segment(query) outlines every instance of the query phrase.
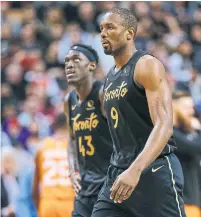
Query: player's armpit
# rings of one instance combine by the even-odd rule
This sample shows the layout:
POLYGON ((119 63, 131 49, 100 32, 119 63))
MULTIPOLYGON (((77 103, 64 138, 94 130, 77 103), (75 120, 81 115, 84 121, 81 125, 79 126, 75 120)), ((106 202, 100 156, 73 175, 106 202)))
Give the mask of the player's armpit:
POLYGON ((104 102, 104 87, 103 85, 100 89, 99 94, 99 100, 101 105, 101 109, 103 116, 107 117, 106 116, 106 113, 104 107, 103 100, 104 102))

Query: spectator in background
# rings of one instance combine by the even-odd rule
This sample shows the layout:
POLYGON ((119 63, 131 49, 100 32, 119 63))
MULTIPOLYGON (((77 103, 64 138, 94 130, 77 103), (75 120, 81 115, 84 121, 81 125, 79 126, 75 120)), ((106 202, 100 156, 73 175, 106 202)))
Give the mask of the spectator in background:
POLYGON ((166 44, 167 44, 170 49, 174 50, 179 46, 182 41, 183 40, 187 37, 185 33, 181 28, 176 18, 173 16, 169 14, 168 14, 166 15, 165 16, 165 22, 168 27, 169 30, 167 34, 164 35, 163 39, 166 44))
POLYGON ((11 86, 9 83, 1 83, 1 101, 2 111, 4 107, 4 106, 8 104, 13 104, 17 106, 18 105, 18 101, 14 94, 13 93, 11 86))
POLYGON ((34 119, 34 122, 35 120, 39 127, 39 135, 40 137, 44 137, 48 135, 50 135, 50 124, 51 124, 48 119, 44 114, 45 105, 45 101, 41 98, 35 95, 36 96, 32 96, 28 97, 24 103, 23 107, 23 111, 19 114, 18 119, 21 125, 25 127, 28 127, 34 119))
POLYGON ((66 28, 66 32, 65 30, 64 34, 59 42, 59 46, 58 59, 60 63, 63 63, 63 61, 65 58, 66 54, 66 50, 70 50, 69 49, 73 44, 80 43, 91 44, 93 40, 93 38, 91 34, 81 30, 80 24, 79 24, 75 22, 71 22, 70 24, 69 22, 66 28))
POLYGON ((24 24, 23 28, 22 26, 21 35, 21 47, 26 50, 36 50, 44 48, 42 44, 37 40, 36 35, 36 26, 33 24, 27 23, 29 24, 24 24))
POLYGON ((54 24, 49 27, 48 31, 50 39, 50 42, 54 42, 55 41, 60 40, 64 32, 64 25, 62 24, 57 23, 59 24, 54 24))
POLYGON ((16 96, 17 100, 21 101, 25 99, 25 93, 26 81, 24 79, 24 74, 23 69, 19 64, 11 63, 12 64, 8 65, 5 71, 5 78, 6 80, 10 85, 12 89, 12 92, 15 93, 15 98, 16 96))
POLYGON ((193 69, 193 77, 190 83, 189 82, 189 87, 190 93, 193 99, 195 106, 196 109, 200 115, 201 117, 201 75, 195 67, 193 69))
POLYGON ((4 131, 8 134, 11 140, 13 147, 16 143, 16 141, 19 141, 22 147, 26 149, 27 149, 27 138, 29 137, 29 133, 26 127, 21 126, 21 125, 17 119, 16 117, 11 117, 3 122, 4 131))
POLYGON ((45 22, 45 26, 49 27, 55 24, 63 24, 65 23, 63 17, 63 12, 61 8, 57 7, 48 7, 47 9, 45 22))
POLYGON ((4 181, 1 175, 1 217, 15 217, 15 215, 14 211, 12 207, 9 203, 8 198, 8 193, 5 187, 4 181))
POLYGON ((27 144, 29 152, 30 152, 34 157, 37 151, 40 147, 41 143, 41 138, 39 136, 39 128, 38 124, 34 121, 29 125, 29 131, 30 135, 27 141, 27 144))
POLYGON ((19 176, 18 180, 20 193, 17 200, 17 207, 16 209, 17 217, 37 217, 37 211, 33 202, 32 197, 32 188, 31 188, 33 181, 33 176, 34 168, 32 167, 28 167, 30 168, 27 168, 20 173, 19 176))
POLYGON ((184 179, 185 183, 184 188, 184 196, 185 210, 188 217, 200 217, 201 213, 201 209, 199 207, 201 203, 201 188, 199 180, 198 162, 200 161, 201 157, 201 123, 198 118, 195 117, 195 113, 194 108, 193 101, 189 94, 184 92, 176 92, 173 97, 174 101, 173 103, 174 107, 174 134, 178 149, 177 154, 181 163, 184 175, 184 179))
POLYGON ((47 50, 47 55, 46 53, 45 59, 47 67, 47 69, 57 67, 63 67, 63 64, 59 63, 58 60, 58 41, 54 41, 54 42, 50 44, 47 50))
POLYGON ((17 108, 11 103, 7 103, 9 104, 5 104, 5 105, 2 109, 2 128, 6 133, 7 129, 7 126, 8 122, 11 118, 15 118, 15 117, 17 114, 17 108))
POLYGON ((192 50, 192 44, 190 43, 191 42, 186 40, 182 42, 181 42, 178 48, 177 52, 173 53, 170 57, 168 62, 169 62, 168 66, 169 72, 174 78, 176 81, 178 89, 179 88, 186 88, 187 91, 188 89, 188 82, 192 80, 192 64, 191 60, 192 50))
POLYGON ((20 192, 19 191, 19 186, 17 182, 15 167, 16 162, 14 156, 13 148, 9 147, 3 147, 1 150, 2 158, 2 162, 1 181, 1 186, 2 192, 1 196, 2 200, 1 213, 3 217, 21 217, 16 215, 17 201, 18 196, 20 192))
POLYGON ((79 6, 79 10, 78 12, 80 25, 83 30, 87 32, 92 33, 96 32, 98 28, 95 17, 95 8, 93 3, 91 2, 82 2, 79 6))
POLYGON ((200 59, 201 55, 201 26, 198 24, 196 24, 192 26, 191 31, 191 39, 193 47, 193 64, 197 70, 199 74, 200 73, 201 75, 201 63, 200 59))
POLYGON ((15 157, 16 164, 15 165, 15 172, 18 178, 21 174, 22 174, 29 168, 33 168, 33 166, 34 164, 32 155, 26 150, 24 149, 22 144, 21 143, 21 142, 16 139, 12 141, 13 149, 13 153, 15 157))
POLYGON ((12 28, 10 24, 8 23, 3 23, 2 27, 1 28, 1 55, 7 55, 9 51, 9 48, 11 44, 12 40, 12 28))
POLYGON ((164 34, 168 32, 168 27, 165 21, 164 16, 162 4, 164 3, 157 1, 153 1, 155 2, 150 2, 150 6, 151 18, 154 24, 152 27, 152 36, 154 40, 158 40, 162 38, 164 34))
POLYGON ((1 147, 5 146, 6 147, 12 147, 12 144, 10 139, 8 135, 6 135, 8 134, 2 131, 1 132, 1 147))

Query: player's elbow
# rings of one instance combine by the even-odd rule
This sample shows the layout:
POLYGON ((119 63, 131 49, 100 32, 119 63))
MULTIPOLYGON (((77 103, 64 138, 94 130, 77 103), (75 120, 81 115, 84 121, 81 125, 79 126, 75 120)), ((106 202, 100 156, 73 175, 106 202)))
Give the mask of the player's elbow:
POLYGON ((171 121, 165 118, 163 119, 161 119, 156 122, 155 126, 157 126, 157 127, 161 132, 162 130, 163 135, 164 135, 169 138, 173 135, 173 125, 171 121))
POLYGON ((167 131, 170 138, 173 134, 173 126, 171 125, 169 125, 167 131))
POLYGON ((172 121, 171 121, 167 119, 164 121, 164 127, 165 125, 164 129, 165 127, 165 134, 168 136, 166 137, 171 137, 173 134, 173 126, 172 121))

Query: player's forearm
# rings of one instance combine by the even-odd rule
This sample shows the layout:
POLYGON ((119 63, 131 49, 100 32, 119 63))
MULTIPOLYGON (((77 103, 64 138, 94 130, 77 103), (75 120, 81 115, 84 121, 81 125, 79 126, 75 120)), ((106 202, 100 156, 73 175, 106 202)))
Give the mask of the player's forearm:
POLYGON ((68 152, 68 158, 70 170, 70 174, 74 173, 75 172, 79 171, 78 157, 77 156, 76 143, 74 139, 69 139, 68 152))
POLYGON ((147 141, 143 150, 138 156, 135 161, 131 164, 130 168, 135 170, 139 170, 141 172, 151 164, 160 154, 164 148, 173 133, 173 128, 171 124, 167 121, 163 121, 158 124, 155 125, 147 141))

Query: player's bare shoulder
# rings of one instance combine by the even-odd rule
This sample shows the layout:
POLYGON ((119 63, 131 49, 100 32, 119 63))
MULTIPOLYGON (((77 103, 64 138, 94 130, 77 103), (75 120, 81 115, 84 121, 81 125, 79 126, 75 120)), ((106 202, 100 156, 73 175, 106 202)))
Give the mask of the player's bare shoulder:
POLYGON ((154 89, 162 82, 166 80, 166 76, 165 69, 161 61, 154 57, 150 55, 145 55, 137 62, 134 75, 134 80, 141 85, 146 88, 150 89, 154 89))

